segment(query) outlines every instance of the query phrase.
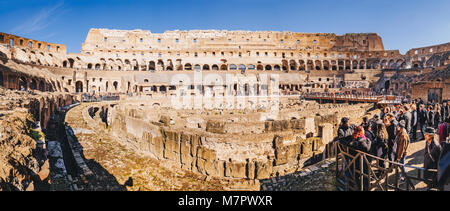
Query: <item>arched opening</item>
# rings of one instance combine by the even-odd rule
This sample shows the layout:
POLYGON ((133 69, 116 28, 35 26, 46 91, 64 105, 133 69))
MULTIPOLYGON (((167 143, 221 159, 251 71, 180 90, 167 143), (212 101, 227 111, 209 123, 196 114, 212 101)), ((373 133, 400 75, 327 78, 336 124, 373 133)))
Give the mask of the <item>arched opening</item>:
POLYGON ((304 60, 299 60, 299 69, 300 71, 304 71, 306 67, 305 64, 304 60))
POLYGON ((345 61, 340 60, 338 60, 338 69, 340 70, 344 70, 344 65, 345 67, 344 62, 345 61))
POLYGON ((321 70, 322 69, 321 66, 322 66, 321 61, 317 60, 315 62, 315 69, 317 70, 321 70))
POLYGON ((0 86, 4 86, 3 79, 3 72, 0 72, 0 86))
POLYGON ((274 68, 274 70, 278 71, 282 69, 281 68, 279 65, 275 65, 274 68))
POLYGON ((164 67, 164 62, 162 60, 158 60, 157 66, 157 70, 164 71, 165 70, 164 67))
POLYGON ((198 64, 194 66, 194 70, 201 70, 201 66, 198 64))
POLYGON ((244 71, 246 70, 246 66, 242 64, 239 65, 239 70, 244 71))
POLYGON ((35 90, 37 89, 37 83, 35 79, 32 79, 30 86, 30 89, 35 90))
POLYGON ((390 81, 388 80, 386 81, 385 82, 385 87, 384 85, 385 91, 388 91, 390 88, 390 81))
POLYGON ((387 66, 388 69, 393 69, 394 68, 394 64, 395 64, 394 60, 390 60, 388 64, 388 68, 387 66))
POLYGON ((382 60, 380 64, 380 68, 382 69, 386 68, 387 62, 387 60, 382 60))
POLYGON ((365 60, 362 60, 359 62, 360 66, 359 64, 359 69, 365 69, 366 64, 365 60))
POLYGON ((237 66, 233 64, 231 64, 229 69, 232 70, 236 70, 237 68, 237 66))
POLYGON ((336 60, 332 60, 331 63, 331 68, 333 71, 337 70, 337 64, 336 60))
POLYGON ((219 69, 218 65, 214 64, 213 66, 212 64, 212 70, 219 70, 219 69))
POLYGON ((345 63, 345 68, 346 70, 350 70, 351 68, 351 64, 350 60, 346 60, 345 63))
POLYGON ((272 66, 270 65, 266 65, 265 68, 265 70, 269 71, 272 70, 272 66))
POLYGON ((205 64, 203 66, 203 70, 210 70, 210 69, 209 65, 205 64))
POLYGON ((184 65, 184 69, 187 70, 192 70, 192 65, 189 63, 188 63, 184 65))
POLYGON ((88 69, 92 69, 92 64, 90 62, 87 66, 88 69))
POLYGON ((66 68, 67 66, 67 61, 65 61, 67 60, 63 61, 63 67, 66 68))
POLYGON ((220 69, 223 70, 227 70, 227 65, 223 64, 224 65, 221 65, 220 69))
POLYGON ((68 59, 70 68, 73 68, 74 66, 74 60, 70 58, 68 59))
POLYGON ((118 89, 118 82, 116 81, 113 82, 114 91, 117 91, 118 89))
POLYGON ((257 70, 264 70, 264 69, 263 65, 257 65, 257 70))
POLYGON ((329 70, 330 69, 329 66, 329 64, 330 66, 329 61, 325 60, 324 62, 323 60, 323 69, 325 70, 329 70))
POLYGON ((75 89, 77 93, 83 92, 83 82, 81 81, 77 81, 75 85, 77 86, 75 86, 76 88, 75 89))
POLYGON ((248 70, 255 70, 256 69, 255 65, 250 64, 249 66, 248 64, 248 70))
POLYGON ((165 93, 167 90, 166 86, 160 86, 160 92, 165 93))
POLYGON ((155 62, 154 61, 150 61, 149 63, 148 70, 151 71, 155 71, 155 62))
POLYGON ((290 66, 290 70, 297 70, 297 62, 296 64, 295 60, 290 60, 289 65, 290 66))
POLYGON ((305 70, 313 70, 314 69, 314 65, 312 60, 308 60, 307 63, 307 69, 305 70))
POLYGON ((352 65, 352 69, 358 69, 358 61, 356 60, 354 60, 352 65))
POLYGON ((100 70, 101 66, 100 64, 96 64, 95 66, 95 70, 100 70))
POLYGON ((22 76, 22 77, 19 78, 19 89, 22 91, 26 91, 27 89, 27 82, 26 78, 22 76))

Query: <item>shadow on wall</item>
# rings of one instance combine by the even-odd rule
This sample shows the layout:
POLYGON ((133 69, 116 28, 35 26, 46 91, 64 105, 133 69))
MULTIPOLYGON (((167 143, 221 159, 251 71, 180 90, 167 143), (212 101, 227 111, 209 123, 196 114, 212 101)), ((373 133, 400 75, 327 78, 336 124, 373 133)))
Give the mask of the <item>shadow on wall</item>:
MULTIPOLYGON (((133 178, 130 177, 123 185, 118 182, 115 176, 108 172, 101 164, 97 162, 93 159, 85 159, 83 147, 79 143, 77 137, 73 135, 72 151, 75 155, 74 154, 78 174, 81 178, 85 178, 84 185, 84 190, 91 191, 126 191, 128 186, 133 186, 133 178), (77 154, 82 158, 77 159, 77 154), (85 174, 90 170, 89 174, 85 174)), ((66 127, 70 130, 73 131, 69 126, 66 127)))

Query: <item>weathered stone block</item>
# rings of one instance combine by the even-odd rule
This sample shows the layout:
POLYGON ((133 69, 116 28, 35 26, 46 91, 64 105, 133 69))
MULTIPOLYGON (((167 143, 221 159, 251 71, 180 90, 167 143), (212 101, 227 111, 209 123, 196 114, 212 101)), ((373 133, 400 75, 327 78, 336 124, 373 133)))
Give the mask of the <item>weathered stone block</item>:
POLYGON ((224 134, 226 133, 225 128, 225 122, 221 122, 217 121, 209 120, 206 125, 206 131, 209 132, 213 133, 224 134))
POLYGON ((264 161, 259 160, 255 162, 255 168, 256 176, 255 174, 256 179, 266 179, 270 177, 272 172, 273 167, 272 162, 272 160, 268 160, 264 161))

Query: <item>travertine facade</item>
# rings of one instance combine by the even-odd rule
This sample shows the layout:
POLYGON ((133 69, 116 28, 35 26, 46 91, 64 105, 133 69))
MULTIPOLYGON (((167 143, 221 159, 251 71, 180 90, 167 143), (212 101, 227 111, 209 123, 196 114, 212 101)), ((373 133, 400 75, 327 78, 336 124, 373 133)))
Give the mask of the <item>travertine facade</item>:
MULTIPOLYGON (((240 75, 253 74, 257 77, 264 73, 280 75, 279 86, 283 94, 292 94, 306 92, 320 92, 340 88, 363 88, 374 87, 379 78, 381 71, 416 70, 431 68, 443 68, 449 64, 449 43, 440 45, 412 49, 403 55, 397 50, 385 50, 381 37, 374 33, 364 34, 350 34, 340 35, 320 33, 267 32, 199 30, 187 31, 169 31, 159 34, 141 30, 123 30, 91 29, 82 47, 82 53, 66 53, 66 46, 32 40, 3 33, 0 33, 0 57, 5 62, 9 60, 26 65, 36 65, 52 74, 55 85, 52 89, 70 92, 99 93, 138 93, 151 96, 158 95, 169 95, 179 88, 171 84, 172 76, 181 72, 193 78, 195 70, 202 70, 203 75, 218 74, 224 79, 226 74, 240 75)), ((249 86, 236 81, 218 88, 228 90, 227 94, 239 92, 240 87, 249 86)), ((191 87, 189 92, 202 94, 209 89, 214 89, 218 87, 202 86, 200 87, 191 87)), ((255 93, 259 93, 262 88, 269 89, 271 87, 257 87, 255 93)), ((12 80, 10 87, 21 87, 12 80)), ((7 76, 2 76, 1 81, 8 81, 7 76)), ((226 91, 220 91, 216 94, 222 95, 226 91)))

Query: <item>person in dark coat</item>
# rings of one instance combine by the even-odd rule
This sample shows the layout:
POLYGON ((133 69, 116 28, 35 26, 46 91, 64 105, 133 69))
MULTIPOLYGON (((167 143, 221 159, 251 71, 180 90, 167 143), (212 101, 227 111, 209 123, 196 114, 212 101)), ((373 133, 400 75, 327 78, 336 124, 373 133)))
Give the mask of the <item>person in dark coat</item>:
POLYGON ((427 125, 425 126, 430 127, 434 127, 435 113, 433 108, 434 107, 430 105, 429 107, 428 105, 426 116, 427 122, 426 120, 427 125))
POLYGON ((401 111, 401 115, 400 120, 404 120, 405 122, 405 128, 408 134, 412 133, 411 132, 412 118, 412 116, 407 105, 404 105, 401 111))
POLYGON ((418 119, 418 115, 416 107, 416 104, 413 104, 411 107, 411 118, 412 116, 411 123, 411 134, 410 138, 413 142, 417 141, 417 137, 418 119))
POLYGON ((392 116, 388 117, 388 118, 385 124, 386 124, 387 128, 388 136, 388 159, 391 161, 395 161, 395 158, 397 154, 396 132, 396 130, 398 123, 396 119, 392 116))
MULTIPOLYGON (((375 135, 375 141, 371 143, 375 146, 371 147, 373 148, 375 153, 374 155, 380 158, 385 158, 387 154, 388 150, 388 140, 389 136, 386 127, 383 122, 383 121, 380 120, 376 122, 376 127, 375 125, 376 130, 374 131, 375 135)), ((379 166, 385 168, 385 164, 383 161, 379 161, 379 166)))
MULTIPOLYGON (((427 169, 437 169, 438 164, 440 155, 442 151, 442 148, 438 141, 435 137, 435 129, 431 127, 428 127, 425 132, 425 137, 426 142, 424 154, 424 168, 427 169)), ((428 178, 432 175, 428 173, 424 175, 428 178)))
POLYGON ((339 128, 338 129, 338 139, 348 137, 352 135, 355 127, 354 125, 350 125, 349 120, 347 117, 343 117, 341 120, 341 124, 339 128))
POLYGON ((427 111, 424 105, 422 103, 419 107, 418 116, 419 123, 420 125, 421 135, 422 141, 424 138, 424 132, 427 126, 427 111))
POLYGON ((436 129, 438 129, 440 123, 444 122, 443 121, 441 118, 441 111, 440 104, 436 104, 434 108, 435 115, 434 116, 434 122, 433 127, 436 129))

